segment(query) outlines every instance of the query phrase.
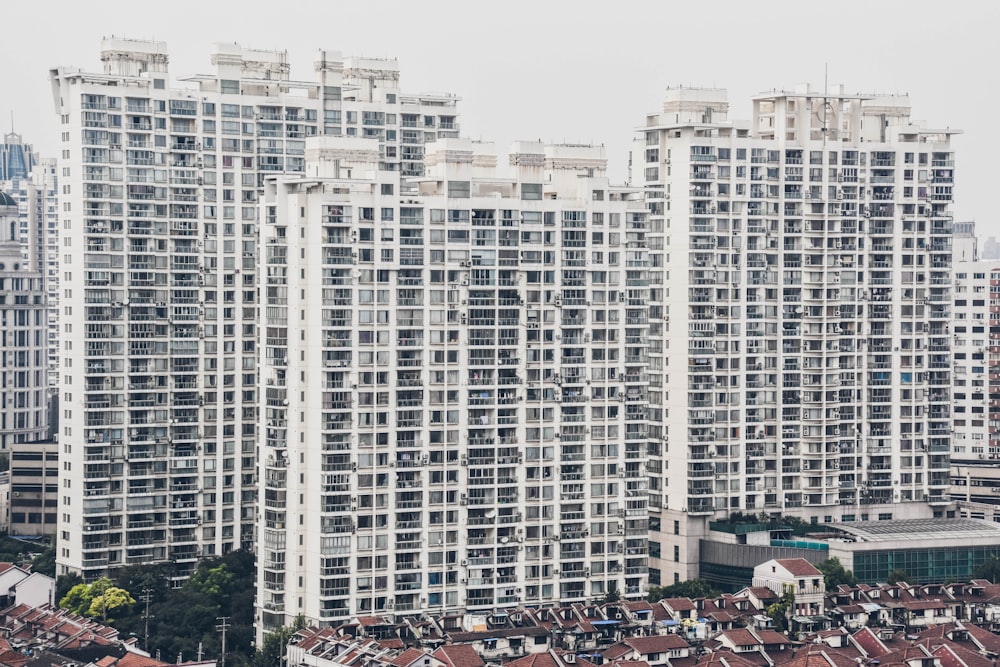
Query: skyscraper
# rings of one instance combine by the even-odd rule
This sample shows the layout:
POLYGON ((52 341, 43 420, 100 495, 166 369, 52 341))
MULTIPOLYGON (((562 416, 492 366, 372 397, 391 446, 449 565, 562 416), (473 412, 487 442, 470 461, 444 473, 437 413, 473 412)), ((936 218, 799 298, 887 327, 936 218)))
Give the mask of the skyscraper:
POLYGON ((26 179, 37 161, 37 157, 30 145, 24 143, 22 136, 13 132, 4 135, 4 139, 0 146, 0 181, 6 181, 18 179, 26 179))
POLYGON ((414 614, 581 601, 612 594, 635 598, 645 591, 646 549, 644 344, 646 331, 645 212, 640 190, 609 185, 603 148, 519 143, 511 152, 512 178, 497 177, 492 146, 454 139, 428 146, 427 175, 410 180, 378 168, 378 145, 373 141, 325 138, 307 149, 307 176, 285 176, 266 185, 261 239, 262 293, 260 516, 258 535, 258 632, 288 624, 298 615, 323 625, 366 614, 414 614))
POLYGON ((750 123, 730 122, 726 92, 718 89, 669 89, 662 112, 647 115, 632 156, 633 181, 645 184, 649 207, 650 287, 650 583, 668 584, 698 575, 698 539, 713 521, 736 513, 795 516, 814 522, 929 515, 948 500, 951 358, 949 335, 953 175, 952 131, 913 124, 907 97, 818 92, 804 88, 756 96, 750 123))
POLYGON ((61 128, 60 181, 65 193, 61 214, 66 241, 62 270, 68 286, 63 303, 60 456, 68 485, 60 501, 59 572, 80 571, 89 580, 121 565, 171 560, 183 577, 200 557, 252 545, 254 535, 257 455, 257 195, 266 175, 304 171, 305 138, 324 134, 369 137, 378 145, 380 168, 410 175, 422 173, 423 142, 457 134, 456 98, 448 95, 402 95, 396 61, 350 58, 320 51, 314 82, 291 80, 286 53, 243 49, 236 45, 220 45, 212 57, 214 73, 187 78, 184 88, 170 82, 166 44, 112 38, 103 42, 101 73, 61 67, 50 72, 61 128))

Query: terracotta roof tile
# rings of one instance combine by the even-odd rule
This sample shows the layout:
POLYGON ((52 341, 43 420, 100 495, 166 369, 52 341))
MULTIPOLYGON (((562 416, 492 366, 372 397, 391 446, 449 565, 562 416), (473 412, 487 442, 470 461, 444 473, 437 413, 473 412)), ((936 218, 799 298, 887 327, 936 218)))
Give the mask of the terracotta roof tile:
POLYGON ((450 667, 484 667, 485 663, 472 646, 467 644, 443 645, 435 651, 433 655, 444 662, 450 667))
POLYGON ((409 648, 398 655, 388 663, 396 667, 407 667, 417 661, 425 658, 428 654, 416 648, 409 648))
POLYGON ((786 569, 792 576, 822 576, 822 573, 808 561, 803 558, 792 558, 790 559, 777 559, 776 562, 786 569))

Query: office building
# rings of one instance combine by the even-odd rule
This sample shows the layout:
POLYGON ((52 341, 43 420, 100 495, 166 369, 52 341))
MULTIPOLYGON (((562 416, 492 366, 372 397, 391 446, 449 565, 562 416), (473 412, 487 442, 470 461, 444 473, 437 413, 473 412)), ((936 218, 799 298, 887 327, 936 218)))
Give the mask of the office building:
POLYGON ((0 192, 0 450, 9 452, 14 443, 27 443, 42 440, 48 436, 47 387, 47 329, 46 306, 42 275, 25 260, 21 244, 18 239, 18 204, 8 193, 0 192))
POLYGON ((951 414, 950 280, 954 159, 950 130, 925 128, 912 122, 907 97, 815 92, 805 88, 756 96, 750 123, 731 122, 724 90, 681 88, 668 90, 662 111, 647 116, 632 155, 633 182, 645 186, 649 210, 649 386, 650 584, 668 584, 698 576, 699 541, 711 521, 734 513, 786 515, 817 522, 931 517, 948 503, 951 414))
POLYGON ((456 98, 448 95, 405 95, 399 91, 397 62, 318 53, 315 82, 292 80, 286 53, 244 49, 234 44, 220 45, 212 56, 213 73, 171 81, 165 43, 112 39, 103 41, 103 71, 93 73, 63 66, 50 72, 62 139, 59 164, 63 273, 66 284, 61 313, 60 454, 67 486, 59 505, 59 573, 76 571, 89 581, 123 565, 171 561, 183 577, 199 558, 253 545, 257 458, 257 195, 266 175, 304 171, 305 138, 325 134, 372 138, 378 146, 379 168, 407 175, 421 174, 424 141, 457 135, 456 98))
POLYGON ((306 176, 284 176, 265 185, 261 243, 261 480, 258 538, 258 632, 288 624, 302 613, 309 623, 329 625, 363 614, 418 615, 456 609, 487 612, 508 606, 579 602, 611 594, 635 599, 644 594, 646 573, 645 404, 646 264, 644 241, 646 214, 640 191, 609 185, 603 148, 518 143, 510 153, 511 178, 497 177, 492 146, 461 140, 442 140, 428 148, 426 175, 412 179, 380 168, 377 142, 326 137, 307 148, 306 176))
POLYGON ((33 168, 38 161, 38 156, 33 150, 31 145, 24 143, 22 136, 11 132, 4 135, 3 141, 0 145, 0 181, 7 181, 21 179, 27 179, 33 168))

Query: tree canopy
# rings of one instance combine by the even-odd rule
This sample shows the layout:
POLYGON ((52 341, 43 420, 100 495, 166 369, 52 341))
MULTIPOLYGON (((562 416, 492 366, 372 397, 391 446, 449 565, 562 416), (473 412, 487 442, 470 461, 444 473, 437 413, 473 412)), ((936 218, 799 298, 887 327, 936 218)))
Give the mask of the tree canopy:
POLYGON ((107 588, 95 590, 99 582, 87 584, 75 577, 60 577, 58 583, 62 596, 57 598, 62 606, 100 621, 106 606, 108 620, 124 637, 133 634, 140 639, 140 647, 154 655, 159 652, 162 660, 173 663, 180 654, 186 659, 195 659, 201 644, 205 657, 218 658, 221 648, 221 636, 217 629, 218 617, 228 617, 227 644, 227 666, 240 667, 248 665, 254 654, 253 639, 254 562, 252 553, 238 551, 202 561, 188 579, 182 583, 173 564, 137 565, 120 568, 113 573, 113 578, 99 585, 107 588), (146 595, 149 595, 148 643, 146 637, 146 595))
POLYGON ((135 600, 127 590, 115 586, 109 578, 102 578, 90 584, 84 583, 75 584, 60 601, 60 606, 78 614, 106 623, 113 623, 114 616, 121 612, 127 612, 129 607, 135 604, 135 600))
POLYGON ((833 557, 816 564, 816 568, 823 573, 825 583, 827 590, 831 590, 842 584, 853 586, 857 585, 857 579, 850 570, 845 569, 838 557, 833 557))
POLYGON ((1000 583, 1000 560, 995 555, 973 570, 971 579, 987 579, 992 583, 1000 583))
POLYGON ((768 606, 765 612, 771 619, 775 630, 783 633, 787 631, 789 627, 789 621, 788 612, 793 607, 795 600, 794 592, 789 589, 784 592, 779 601, 768 606))
POLYGON ((647 598, 648 601, 653 602, 666 598, 708 598, 717 597, 720 593, 705 581, 697 579, 683 581, 672 585, 662 587, 654 586, 650 586, 647 598))
POLYGON ((887 578, 887 583, 892 584, 896 584, 900 582, 905 582, 911 577, 905 570, 897 568, 890 572, 887 578))

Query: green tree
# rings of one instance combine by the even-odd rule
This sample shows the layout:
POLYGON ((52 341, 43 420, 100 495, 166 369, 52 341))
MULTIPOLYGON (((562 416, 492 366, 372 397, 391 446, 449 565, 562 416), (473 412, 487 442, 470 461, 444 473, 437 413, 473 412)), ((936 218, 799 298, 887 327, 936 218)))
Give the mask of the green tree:
POLYGON ((185 584, 185 588, 200 592, 210 597, 217 598, 229 589, 234 576, 229 572, 224 563, 214 567, 198 568, 185 584))
POLYGON ((771 619, 774 627, 776 631, 784 633, 789 629, 789 623, 788 612, 793 607, 795 599, 794 592, 789 588, 785 590, 778 602, 774 603, 767 607, 765 612, 771 619))
POLYGON ((113 618, 109 618, 109 614, 116 613, 124 608, 132 607, 136 601, 127 590, 109 584, 99 593, 94 596, 88 609, 86 615, 92 618, 100 618, 102 623, 113 622, 113 618))
POLYGON ((48 547, 45 551, 35 556, 31 563, 31 570, 46 575, 55 579, 56 573, 56 565, 55 561, 56 555, 56 550, 54 545, 48 547))
POLYGON ((72 572, 71 573, 62 575, 56 578, 56 586, 54 599, 59 602, 59 606, 63 606, 61 602, 69 592, 73 588, 77 585, 84 583, 82 578, 78 573, 72 572))
POLYGON ((114 586, 112 581, 107 578, 102 578, 90 584, 83 583, 75 584, 60 601, 59 605, 77 614, 100 620, 104 623, 109 622, 109 614, 134 605, 135 600, 127 590, 114 586))
POLYGON ((647 597, 647 601, 654 602, 666 598, 712 598, 717 597, 721 594, 705 581, 698 579, 688 580, 664 587, 658 587, 654 586, 650 587, 647 597))
POLYGON ((971 579, 986 579, 993 583, 1000 583, 1000 560, 995 555, 988 560, 984 562, 973 571, 971 579))
POLYGON ((59 601, 59 606, 72 612, 78 614, 83 615, 84 611, 88 610, 93 598, 90 585, 85 583, 78 583, 71 588, 59 601))
POLYGON ((900 582, 905 582, 911 577, 905 570, 897 568, 890 572, 887 578, 887 582, 890 584, 896 584, 900 582))
POLYGON ((265 635, 263 644, 254 655, 249 667, 275 667, 282 664, 289 640, 297 631, 305 627, 305 620, 303 616, 298 615, 292 627, 287 626, 279 628, 265 635))
POLYGON ((816 568, 823 573, 826 587, 829 590, 834 589, 838 586, 844 584, 854 587, 857 583, 857 579, 850 570, 845 569, 840 561, 838 557, 833 557, 816 564, 816 568))

